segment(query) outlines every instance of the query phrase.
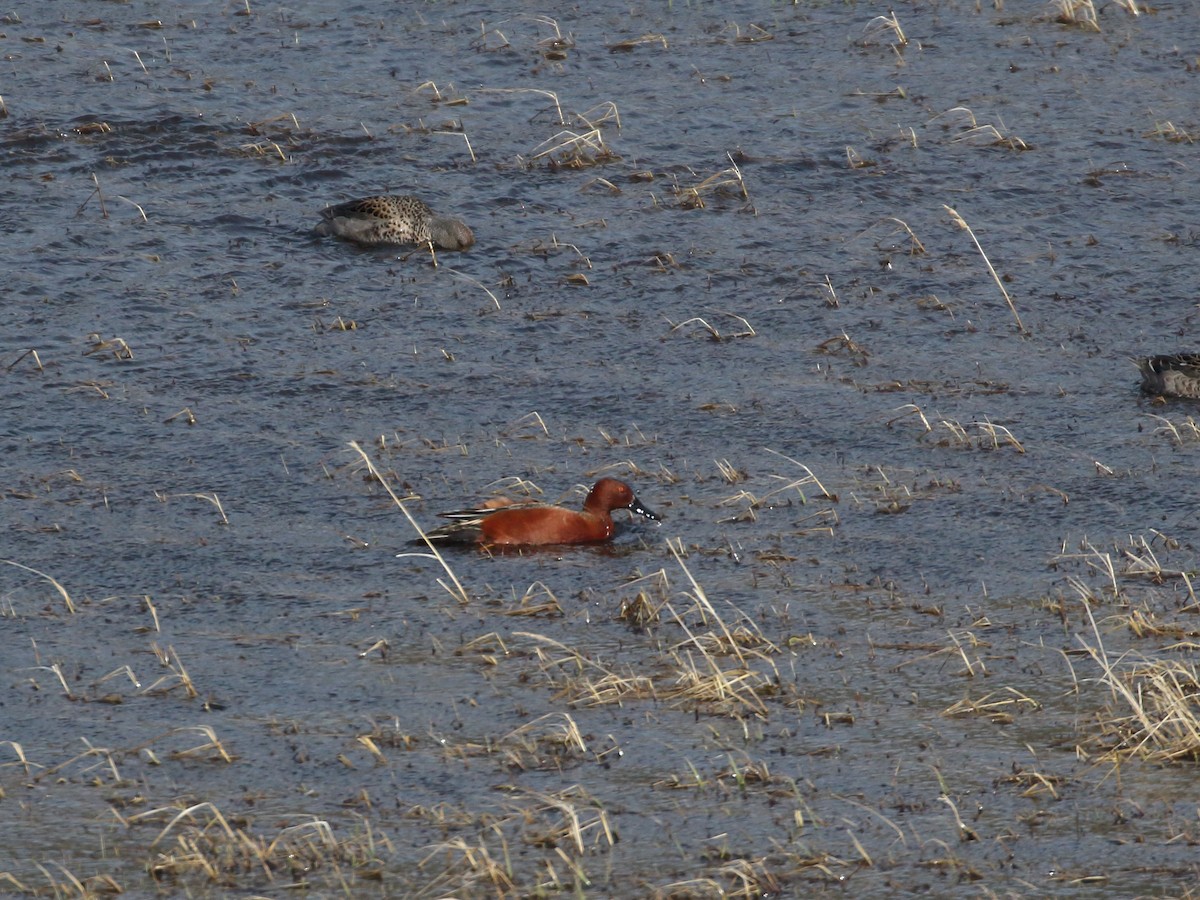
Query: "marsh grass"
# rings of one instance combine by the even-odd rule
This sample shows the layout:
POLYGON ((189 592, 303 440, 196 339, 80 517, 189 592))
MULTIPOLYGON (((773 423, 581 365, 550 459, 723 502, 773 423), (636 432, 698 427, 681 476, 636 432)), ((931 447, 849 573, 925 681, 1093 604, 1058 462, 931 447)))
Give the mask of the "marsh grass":
POLYGON ((737 198, 743 200, 749 200, 749 195, 742 172, 734 160, 732 154, 726 154, 731 166, 705 178, 695 185, 682 187, 676 182, 673 187, 678 207, 685 209, 706 209, 705 197, 715 197, 724 196, 737 198))
POLYGON ((222 525, 230 525, 229 521, 217 493, 188 492, 176 494, 165 494, 155 491, 156 498, 165 503, 174 498, 179 499, 196 499, 204 501, 212 505, 217 511, 222 525))
POLYGON ((488 52, 511 49, 513 45, 502 28, 506 28, 509 33, 516 33, 509 25, 521 26, 527 24, 533 24, 537 33, 531 38, 533 45, 548 60, 561 60, 566 58, 567 52, 575 47, 575 40, 573 34, 563 32, 557 20, 549 16, 522 13, 498 21, 490 25, 484 22, 480 22, 480 35, 472 40, 471 46, 476 49, 488 52), (550 34, 542 38, 543 29, 550 34))
MULTIPOLYGON (((1179 542, 1156 530, 1149 539, 1144 535, 1130 535, 1125 543, 1115 545, 1112 552, 1098 548, 1086 538, 1081 540, 1077 550, 1070 553, 1065 546, 1050 560, 1053 567, 1082 565, 1086 576, 1099 576, 1103 584, 1097 586, 1073 575, 1067 582, 1088 607, 1110 602, 1128 609, 1132 604, 1129 594, 1122 585, 1129 581, 1147 582, 1156 587, 1173 584, 1176 595, 1185 602, 1183 611, 1195 611, 1200 605, 1193 584, 1194 571, 1166 565, 1159 558, 1161 553, 1179 550, 1179 542)), ((1147 622, 1146 616, 1142 614, 1139 621, 1147 622)))
POLYGON ((896 217, 889 216, 880 220, 873 225, 856 235, 856 240, 882 231, 880 236, 875 239, 875 248, 883 252, 892 252, 901 251, 910 256, 921 256, 926 254, 926 248, 906 222, 896 217), (906 239, 902 245, 888 239, 897 234, 904 235, 906 239))
POLYGON ((27 357, 32 357, 34 366, 38 372, 43 372, 44 368, 37 350, 32 348, 22 352, 15 360, 6 367, 6 371, 12 371, 21 361, 27 357))
POLYGON ((280 829, 274 836, 265 836, 225 816, 216 805, 207 802, 180 809, 164 808, 149 811, 127 820, 130 825, 175 814, 150 845, 159 849, 147 863, 148 872, 158 881, 184 890, 186 886, 198 887, 196 881, 242 890, 249 878, 295 890, 301 888, 336 888, 338 893, 353 892, 352 887, 357 878, 378 879, 382 858, 395 850, 386 836, 375 832, 365 818, 360 830, 341 838, 327 820, 316 818, 280 829))
POLYGON ((958 212, 949 206, 942 205, 954 223, 967 232, 984 262, 995 283, 1002 294, 1015 322, 1018 332, 1025 337, 1030 333, 1024 326, 1017 311, 1013 300, 986 254, 974 232, 958 212))
MULTIPOLYGON (((1094 730, 1085 737, 1085 745, 1095 750, 1101 759, 1114 761, 1124 758, 1135 758, 1162 764, 1200 761, 1200 676, 1194 663, 1161 653, 1153 656, 1130 650, 1115 657, 1106 652, 1098 625, 1088 606, 1087 612, 1092 631, 1094 644, 1077 637, 1078 644, 1101 671, 1097 681, 1109 690, 1109 705, 1095 713, 1090 723, 1094 730)), ((1197 644, 1188 643, 1172 648, 1175 652, 1195 652, 1197 644)))
POLYGON ((1042 704, 1025 694, 1011 687, 1006 687, 1001 690, 990 692, 976 699, 965 697, 943 710, 942 715, 948 717, 980 716, 985 717, 994 724, 1007 725, 1013 723, 1017 714, 1042 710, 1042 704))
POLYGON ((1101 32, 1093 0, 1050 0, 1050 14, 1056 22, 1096 32, 1101 32))
MULTIPOLYGON (((1169 581, 1178 581, 1185 590, 1189 608, 1197 605, 1198 601, 1192 583, 1192 577, 1195 573, 1186 570, 1165 566, 1160 562, 1151 542, 1144 535, 1130 536, 1128 545, 1118 548, 1125 562, 1121 573, 1124 578, 1145 579, 1156 585, 1162 585, 1169 581)), ((1167 549, 1175 549, 1179 544, 1172 546, 1170 541, 1167 549)))
POLYGON ((923 413, 918 416, 929 429, 921 438, 927 437, 937 446, 970 450, 1002 450, 1008 446, 1020 454, 1024 454, 1025 447, 1006 426, 998 425, 986 419, 981 422, 969 422, 965 424, 955 419, 938 419, 934 427, 929 427, 929 420, 926 420, 923 413))
POLYGON ((1178 128, 1169 121, 1156 123, 1154 129, 1142 135, 1146 138, 1156 138, 1172 143, 1185 143, 1190 144, 1195 143, 1196 138, 1191 132, 1178 128))
POLYGON ((750 619, 739 612, 733 625, 720 616, 689 570, 676 543, 667 542, 691 589, 680 594, 686 603, 678 606, 670 597, 669 578, 661 571, 637 580, 642 587, 631 601, 625 600, 616 615, 640 628, 673 626, 683 632, 684 639, 667 648, 657 664, 642 672, 629 666, 615 667, 590 654, 542 634, 519 632, 515 636, 531 641, 540 672, 556 690, 559 698, 578 706, 624 705, 635 700, 662 700, 699 712, 739 718, 748 715, 766 718, 767 710, 762 697, 778 693, 781 678, 770 657, 781 652, 750 619))
POLYGON ((742 328, 736 331, 722 333, 702 317, 693 317, 677 324, 667 321, 671 326, 668 333, 672 334, 685 328, 690 325, 695 325, 708 334, 708 339, 715 342, 723 342, 741 338, 756 337, 757 333, 745 317, 729 312, 721 312, 720 314, 734 319, 740 323, 742 328))
POLYGON ((848 168, 856 170, 861 169, 872 168, 878 165, 877 161, 871 158, 863 156, 858 150, 850 146, 846 146, 845 151, 848 168))
POLYGON ((439 578, 437 583, 446 590, 459 602, 465 604, 469 602, 469 598, 464 588, 438 548, 427 538, 426 534, 406 507, 407 498, 403 501, 397 496, 390 485, 375 466, 371 459, 355 440, 348 445, 351 450, 358 454, 370 477, 379 483, 412 526, 430 552, 421 554, 405 553, 397 554, 398 558, 413 556, 435 559, 446 573, 447 580, 439 578))
POLYGON ((1189 416, 1181 421, 1174 421, 1164 416, 1149 414, 1150 418, 1163 424, 1154 429, 1153 434, 1164 434, 1169 435, 1173 443, 1179 446, 1200 441, 1200 427, 1193 417, 1189 416))
POLYGON ((105 338, 98 333, 90 333, 86 339, 90 346, 84 352, 83 356, 109 356, 118 360, 132 360, 134 356, 132 350, 124 339, 119 337, 105 338))
POLYGON ((877 514, 894 514, 906 512, 917 501, 934 499, 940 496, 961 493, 961 485, 952 479, 932 477, 919 483, 914 472, 902 472, 876 465, 864 468, 862 475, 855 479, 851 500, 856 503, 873 504, 877 514))
POLYGON ((1033 149, 1030 145, 1021 139, 1008 133, 1003 123, 998 127, 988 123, 980 123, 971 109, 967 107, 955 107, 946 110, 930 118, 926 124, 930 125, 939 120, 945 130, 958 129, 951 139, 951 143, 962 143, 976 147, 995 147, 1015 151, 1025 151, 1033 149))
POLYGON ((748 24, 745 28, 735 23, 730 23, 718 32, 718 37, 728 40, 733 43, 757 43, 774 40, 775 35, 758 25, 753 23, 748 24))
POLYGON ((542 142, 529 151, 528 158, 518 156, 518 163, 527 168, 531 168, 539 161, 546 160, 552 171, 560 168, 571 169, 582 169, 618 160, 618 156, 609 148, 600 129, 592 128, 577 132, 565 128, 542 142))
POLYGON ((497 311, 501 311, 501 305, 496 295, 479 280, 455 269, 445 266, 441 266, 442 270, 453 277, 461 279, 474 285, 487 294, 497 311))
POLYGON ((176 654, 173 646, 169 646, 164 652, 156 643, 150 646, 161 665, 169 670, 169 674, 163 675, 141 692, 146 695, 166 695, 178 688, 182 690, 186 699, 193 699, 197 697, 198 693, 189 674, 176 654))
POLYGON ((11 560, 4 559, 0 562, 37 576, 49 583, 55 590, 63 602, 67 612, 73 616, 76 612, 76 607, 69 594, 59 581, 51 576, 38 570, 11 560))
POLYGON ((477 827, 480 835, 473 840, 459 835, 431 846, 417 866, 430 880, 405 894, 412 897, 481 896, 540 896, 570 892, 582 895, 582 890, 592 883, 582 863, 586 857, 607 852, 618 840, 607 811, 585 788, 578 784, 554 791, 540 791, 512 785, 500 786, 505 796, 501 810, 478 815, 459 816, 454 809, 430 810, 432 820, 449 824, 451 820, 461 820, 459 826, 477 827), (532 847, 545 851, 535 865, 522 865, 519 875, 513 863, 511 845, 527 848, 532 847))
POLYGON ((519 895, 507 843, 501 835, 496 858, 484 842, 473 844, 460 837, 453 838, 431 847, 428 855, 421 860, 418 867, 421 871, 432 870, 428 881, 418 887, 411 896, 418 898, 439 898, 462 894, 469 896, 489 896, 500 898, 519 895))
POLYGON ((533 652, 541 673, 557 691, 557 696, 571 703, 586 707, 620 704, 633 699, 654 699, 657 695, 653 678, 635 673, 628 667, 619 670, 593 657, 590 653, 572 648, 547 636, 530 632, 518 632, 513 635, 534 642, 533 652))
POLYGON ((629 52, 641 46, 658 45, 664 50, 668 49, 668 41, 662 33, 647 33, 635 38, 626 39, 607 46, 610 52, 629 52))
MULTIPOLYGON (((562 106, 557 93, 545 89, 525 88, 484 88, 479 93, 487 94, 491 93, 503 95, 521 95, 530 94, 550 100, 550 107, 554 110, 553 124, 560 127, 564 127, 570 124, 564 114, 562 106)), ((541 112, 534 114, 533 120, 540 118, 541 112)))
POLYGON ((564 612, 562 604, 550 588, 540 580, 531 584, 521 597, 505 607, 504 614, 508 616, 536 617, 543 616, 561 616, 564 612))
MULTIPOLYGON (((565 713, 548 713, 500 737, 483 740, 457 740, 442 734, 434 735, 432 739, 442 750, 447 759, 460 761, 469 759, 492 757, 506 769, 512 771, 562 771, 566 768, 591 762, 602 763, 611 753, 620 751, 613 743, 601 750, 592 750, 589 741, 596 739, 584 736, 574 718, 565 713)), ((411 750, 413 746, 405 746, 404 750, 411 750)))
POLYGON ((46 887, 41 887, 33 883, 27 884, 19 880, 10 872, 0 870, 0 886, 7 884, 20 893, 29 896, 51 896, 57 898, 79 898, 79 900, 96 900, 96 898, 120 895, 124 893, 122 886, 109 875, 105 874, 82 878, 77 876, 63 864, 56 861, 49 864, 59 873, 54 873, 46 866, 39 863, 33 863, 46 882, 46 887))
MULTIPOLYGON (((719 523, 740 522, 756 522, 760 512, 808 505, 811 500, 835 504, 839 502, 838 496, 829 492, 809 467, 792 458, 770 448, 763 448, 769 453, 791 463, 803 472, 800 476, 773 474, 768 476, 774 487, 764 493, 754 493, 744 487, 722 499, 719 505, 723 507, 741 507, 736 514, 718 519, 719 523)), ((836 510, 831 506, 814 510, 794 525, 792 533, 800 535, 819 533, 831 535, 839 520, 836 510)), ((730 484, 743 483, 745 478, 730 479, 728 475, 731 470, 726 460, 721 475, 730 484)))
POLYGON ((866 365, 871 355, 864 345, 859 344, 844 331, 840 335, 826 339, 816 346, 816 351, 826 355, 845 355, 850 356, 856 365, 861 367, 866 365))

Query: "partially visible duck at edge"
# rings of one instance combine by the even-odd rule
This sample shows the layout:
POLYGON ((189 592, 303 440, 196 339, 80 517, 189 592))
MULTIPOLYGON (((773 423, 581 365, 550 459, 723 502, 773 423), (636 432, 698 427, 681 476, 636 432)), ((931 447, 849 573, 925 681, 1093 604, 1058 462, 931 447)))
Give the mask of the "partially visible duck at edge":
POLYGON ((366 246, 416 244, 421 245, 431 243, 438 248, 449 250, 466 250, 476 242, 472 230, 459 219, 437 215, 420 199, 413 196, 379 195, 354 200, 331 206, 321 211, 322 221, 313 229, 317 235, 336 237, 366 246))
POLYGON ((637 498, 630 486, 620 480, 606 477, 597 481, 585 497, 582 512, 542 503, 508 504, 492 501, 480 508, 441 514, 456 521, 427 532, 425 536, 429 541, 517 546, 596 543, 611 540, 616 529, 611 513, 621 508, 655 521, 660 518, 637 498))
POLYGON ((1159 355, 1135 360, 1142 377, 1142 390, 1149 394, 1190 399, 1200 399, 1200 354, 1188 353, 1189 354, 1159 355))

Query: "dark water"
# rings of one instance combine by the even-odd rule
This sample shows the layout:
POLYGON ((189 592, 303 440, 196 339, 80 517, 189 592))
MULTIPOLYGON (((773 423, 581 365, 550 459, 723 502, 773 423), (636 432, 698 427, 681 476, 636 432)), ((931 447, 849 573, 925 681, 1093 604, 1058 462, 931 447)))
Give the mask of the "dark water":
POLYGON ((1181 580, 1119 580, 1119 598, 1097 564, 1144 536, 1166 569, 1193 570, 1194 406, 1139 397, 1131 356, 1195 348, 1197 20, 1188 4, 1163 3, 1144 16, 1107 4, 1094 31, 1058 23, 1048 5, 896 4, 907 45, 893 49, 874 4, 660 4, 577 9, 553 21, 539 8, 292 4, 282 7, 51 4, 12 11, 1 24, 0 251, 4 274, 1 556, 58 580, 77 608, 25 568, 0 566, 6 692, 0 703, 0 788, 11 825, 0 867, 30 890, 108 876, 130 896, 276 891, 305 878, 319 896, 484 896, 508 890, 435 845, 453 841, 507 863, 515 894, 575 885, 594 897, 725 891, 1061 895, 1179 895, 1195 882, 1191 769, 1096 760, 1096 716, 1111 700, 1079 642, 1097 643, 1080 598, 1090 590, 1105 646, 1159 656, 1195 631, 1181 580), (449 558, 471 600, 453 600, 432 560, 400 557, 414 532, 347 445, 358 440, 422 523, 522 478, 553 499, 606 473, 627 478, 665 524, 633 523, 610 549, 449 558), (309 236, 321 206, 378 191, 411 192, 470 223, 479 243, 465 255, 365 251, 309 236), (668 698, 691 635, 721 630, 696 613, 691 575, 728 626, 754 626, 775 649, 752 663, 777 685, 757 709, 668 698), (589 707, 571 688, 607 673, 652 677, 657 693, 589 707), (620 839, 552 840, 564 803, 590 823, 601 809, 620 839), (273 875, 221 842, 213 811, 272 850, 273 875), (956 701, 1012 698, 1011 721, 942 715, 956 701), (326 821, 332 837, 311 859, 286 843, 289 827, 326 821), (615 618, 644 589, 661 620, 642 631, 615 618), (1023 335, 976 248, 945 207, 968 222, 1014 300, 1023 335), (1176 626, 1138 639, 1124 623, 1134 609, 1176 626), (211 840, 217 875, 187 864, 189 841, 211 840), (202 751, 198 725, 211 728, 233 761, 202 751), (527 591, 561 611, 519 617, 527 591), (589 142, 541 156, 572 133, 589 142), (574 721, 583 745, 557 740, 574 721))

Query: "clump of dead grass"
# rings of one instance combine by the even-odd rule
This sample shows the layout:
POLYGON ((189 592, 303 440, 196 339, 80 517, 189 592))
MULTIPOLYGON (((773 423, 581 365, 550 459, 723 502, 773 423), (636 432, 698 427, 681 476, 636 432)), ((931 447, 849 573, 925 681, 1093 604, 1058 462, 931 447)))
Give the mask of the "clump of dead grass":
POLYGON ((693 332, 707 335, 708 340, 719 343, 742 338, 754 337, 758 334, 747 319, 734 313, 718 311, 718 314, 734 319, 741 325, 740 329, 727 331, 723 333, 705 319, 697 316, 678 323, 672 323, 667 320, 671 327, 668 334, 673 334, 694 325, 693 332))
POLYGON ((1099 628, 1088 608, 1094 643, 1078 638, 1081 648, 1101 671, 1096 681, 1109 689, 1109 704, 1095 714, 1090 724, 1094 730, 1085 737, 1084 745, 1093 749, 1101 759, 1112 760, 1134 758, 1157 763, 1200 763, 1200 673, 1194 663, 1177 656, 1168 656, 1168 652, 1194 654, 1200 646, 1193 642, 1182 643, 1156 655, 1129 650, 1114 657, 1105 649, 1099 628))
MULTIPOLYGON (((756 522, 761 511, 789 508, 795 505, 807 506, 811 500, 825 502, 832 505, 816 509, 796 524, 793 534, 833 534, 833 529, 840 523, 833 505, 839 502, 838 496, 828 491, 808 466, 771 448, 765 448, 767 452, 786 460, 798 468, 803 474, 799 476, 773 474, 769 476, 775 487, 764 493, 754 493, 743 487, 721 501, 721 506, 738 508, 735 514, 719 519, 718 523, 743 522, 756 522)), ((725 473, 725 479, 734 485, 744 479, 731 478, 725 473)))
POLYGON ((460 835, 432 846, 418 866, 430 879, 410 896, 433 897, 456 895, 501 897, 536 895, 547 893, 579 893, 592 882, 582 864, 588 854, 607 851, 619 840, 604 806, 578 784, 554 792, 538 791, 510 785, 503 787, 506 797, 502 810, 487 815, 483 834, 473 842, 460 835), (528 883, 514 870, 510 848, 512 841, 554 851, 541 857, 537 884, 528 883))
POLYGON ((727 154, 731 166, 705 178, 694 185, 682 186, 676 181, 673 186, 677 205, 683 209, 704 209, 706 205, 705 197, 730 197, 742 200, 749 200, 749 195, 742 172, 734 160, 732 154, 727 154))
POLYGON ((1153 129, 1143 134, 1143 137, 1158 139, 1171 143, 1180 143, 1193 144, 1197 140, 1194 133, 1178 127, 1168 120, 1160 123, 1156 123, 1153 129))
POLYGON ((940 120, 943 128, 947 130, 955 129, 951 139, 951 143, 962 143, 974 147, 987 148, 991 147, 1015 151, 1027 151, 1034 148, 1026 142, 1009 131, 1002 121, 997 125, 989 123, 980 123, 975 114, 970 108, 961 106, 948 109, 932 117, 926 124, 931 124, 940 120))
POLYGON ((351 887, 356 879, 378 879, 383 858, 394 850, 386 836, 375 832, 365 818, 359 831, 342 838, 328 821, 316 818, 284 828, 270 836, 253 831, 251 827, 225 816, 214 804, 206 802, 180 809, 167 807, 148 811, 128 820, 129 824, 172 817, 150 846, 158 849, 146 865, 149 872, 159 883, 171 884, 185 891, 187 885, 203 882, 242 890, 247 876, 263 877, 267 883, 285 885, 290 889, 302 888, 351 887))
POLYGON ((1182 446, 1200 441, 1200 427, 1192 416, 1188 416, 1181 420, 1174 421, 1164 416, 1150 414, 1149 417, 1161 423, 1152 433, 1156 435, 1168 435, 1172 443, 1182 446))
POLYGON ((69 594, 60 582, 51 576, 45 573, 12 560, 5 559, 0 562, 37 576, 49 583, 55 590, 58 596, 62 601, 67 613, 72 615, 76 614, 76 607, 69 594))

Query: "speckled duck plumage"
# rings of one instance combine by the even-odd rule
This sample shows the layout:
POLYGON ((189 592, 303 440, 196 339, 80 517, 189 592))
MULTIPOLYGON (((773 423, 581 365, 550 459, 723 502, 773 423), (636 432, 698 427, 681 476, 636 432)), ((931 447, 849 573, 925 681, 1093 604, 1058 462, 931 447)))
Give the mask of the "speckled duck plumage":
POLYGON ((413 244, 432 244, 438 248, 450 250, 465 250, 475 242, 470 228, 459 219, 434 214, 424 202, 414 196, 378 195, 354 200, 328 207, 321 212, 322 219, 315 229, 315 234, 336 237, 364 245, 413 244))
POLYGON ((1137 364, 1142 376, 1142 390, 1155 395, 1178 397, 1188 399, 1200 399, 1200 354, 1189 353, 1185 354, 1161 355, 1138 359, 1137 364))

